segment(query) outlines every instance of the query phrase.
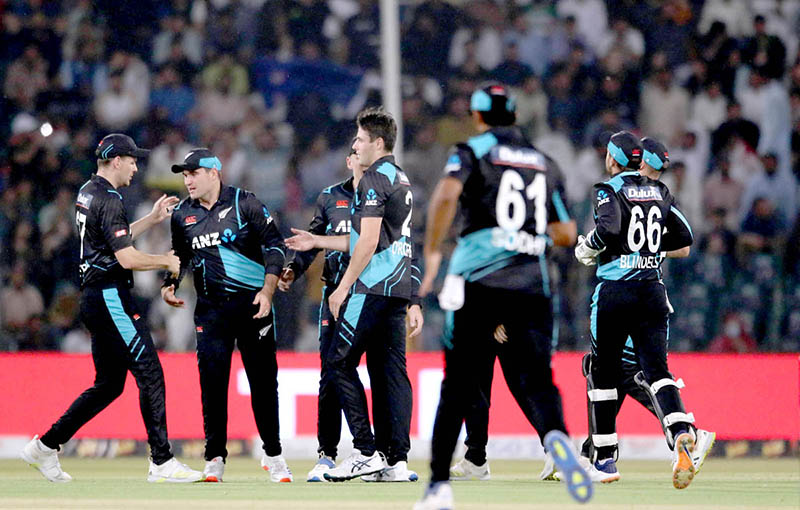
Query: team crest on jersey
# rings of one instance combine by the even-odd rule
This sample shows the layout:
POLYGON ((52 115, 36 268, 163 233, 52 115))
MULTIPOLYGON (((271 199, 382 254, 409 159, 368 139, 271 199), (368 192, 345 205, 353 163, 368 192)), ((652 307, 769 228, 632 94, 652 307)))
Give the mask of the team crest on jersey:
POLYGON ((656 200, 660 201, 663 200, 660 190, 654 186, 647 186, 643 187, 632 187, 626 188, 625 192, 626 196, 629 201, 649 201, 656 200))
POLYGON ((337 200, 335 206, 337 208, 345 208, 349 207, 349 202, 346 200, 337 200))
POLYGON ((365 205, 368 206, 377 206, 377 195, 374 189, 370 188, 367 193, 366 196, 366 200, 365 205))
POLYGON ((193 225, 197 223, 197 219, 196 216, 192 215, 191 216, 187 216, 185 219, 185 226, 193 225))

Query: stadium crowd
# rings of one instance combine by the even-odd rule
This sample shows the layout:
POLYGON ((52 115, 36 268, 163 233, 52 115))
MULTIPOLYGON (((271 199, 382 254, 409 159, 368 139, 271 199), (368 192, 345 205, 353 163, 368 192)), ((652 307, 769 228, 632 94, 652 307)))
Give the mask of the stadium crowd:
MULTIPOLYGON (((672 164, 663 177, 694 229, 695 241, 690 258, 665 262, 665 280, 676 311, 671 328, 672 349, 735 352, 800 350, 800 223, 798 185, 800 168, 800 2, 788 0, 515 0, 401 0, 404 150, 401 163, 414 186, 416 242, 421 243, 426 205, 447 158, 449 146, 472 135, 468 96, 482 81, 495 80, 515 88, 519 122, 536 146, 556 159, 566 178, 567 202, 583 233, 591 223, 589 189, 603 177, 605 147, 611 132, 627 129, 665 141, 672 164)), ((371 0, 190 0, 118 2, 103 0, 0 0, 0 276, 0 350, 89 351, 90 342, 77 317, 77 234, 74 223, 74 194, 95 168, 95 145, 108 132, 124 132, 152 151, 125 194, 134 219, 148 212, 162 192, 185 196, 182 178, 169 170, 193 147, 209 146, 222 161, 224 182, 252 190, 268 207, 283 231, 308 225, 317 192, 347 176, 344 160, 355 129, 353 118, 364 106, 381 104, 379 3, 371 0)), ((588 309, 593 271, 576 263, 570 249, 556 253, 552 276, 558 287, 558 336, 560 349, 585 349, 588 344, 588 309)), ((319 267, 276 298, 279 348, 316 351, 316 313, 320 288, 319 267)), ((160 348, 180 351, 194 348, 191 308, 173 310, 162 302, 156 273, 139 273, 135 289, 160 348)), ((426 329, 417 349, 438 349, 442 320, 433 294, 425 300, 426 329)), ((169 224, 160 224, 136 242, 146 252, 169 250, 169 224)))

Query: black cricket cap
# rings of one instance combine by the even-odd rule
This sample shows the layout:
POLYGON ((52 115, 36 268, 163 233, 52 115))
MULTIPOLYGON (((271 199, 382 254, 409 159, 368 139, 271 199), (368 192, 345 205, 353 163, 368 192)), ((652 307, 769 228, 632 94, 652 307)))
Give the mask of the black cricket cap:
POLYGON ((633 170, 638 170, 643 156, 643 151, 638 138, 628 131, 621 131, 612 135, 607 145, 607 149, 614 159, 618 163, 623 167, 633 170))
POLYGON ((221 172, 222 168, 221 161, 207 148, 194 148, 186 155, 182 164, 173 165, 171 168, 172 172, 176 173, 180 173, 186 170, 195 170, 201 168, 215 169, 221 172))
POLYGON ((138 148, 132 138, 124 134, 116 133, 105 136, 99 143, 95 151, 95 155, 98 159, 105 160, 112 159, 117 156, 129 156, 137 158, 146 157, 150 152, 150 150, 138 148))
POLYGON ((661 171, 667 169, 669 166, 669 155, 666 147, 659 141, 653 138, 645 137, 640 140, 643 150, 643 158, 644 162, 654 169, 661 171))
POLYGON ((477 89, 472 95, 470 101, 470 110, 481 112, 483 120, 489 125, 494 126, 499 126, 512 125, 516 120, 516 103, 514 98, 505 86, 498 83, 489 83, 477 89))

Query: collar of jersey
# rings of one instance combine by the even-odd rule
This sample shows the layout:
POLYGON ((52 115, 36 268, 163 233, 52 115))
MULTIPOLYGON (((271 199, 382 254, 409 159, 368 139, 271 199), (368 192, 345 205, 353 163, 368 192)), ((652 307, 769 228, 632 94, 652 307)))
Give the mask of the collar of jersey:
POLYGON ((396 166, 395 159, 393 155, 389 155, 382 157, 375 161, 365 172, 374 171, 378 168, 385 162, 391 163, 392 165, 396 166))
POLYGON ((97 174, 92 174, 91 180, 96 183, 109 189, 114 190, 116 191, 112 184, 106 179, 103 177, 97 174))

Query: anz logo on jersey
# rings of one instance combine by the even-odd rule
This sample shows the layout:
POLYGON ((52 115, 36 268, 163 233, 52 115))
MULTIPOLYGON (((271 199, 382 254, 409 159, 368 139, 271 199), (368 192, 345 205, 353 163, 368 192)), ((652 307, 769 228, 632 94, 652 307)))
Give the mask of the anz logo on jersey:
POLYGON ((204 248, 216 246, 226 243, 233 242, 237 236, 233 233, 231 229, 225 229, 221 236, 219 232, 214 232, 193 237, 191 243, 192 249, 196 250, 204 248))
POLYGON ((349 220, 343 220, 339 222, 334 230, 334 233, 339 234, 350 233, 351 229, 351 221, 349 220))

